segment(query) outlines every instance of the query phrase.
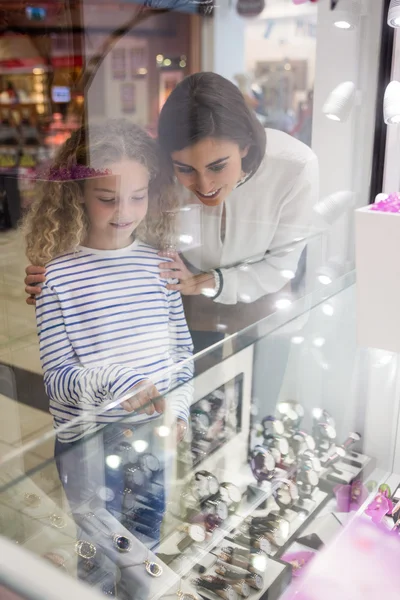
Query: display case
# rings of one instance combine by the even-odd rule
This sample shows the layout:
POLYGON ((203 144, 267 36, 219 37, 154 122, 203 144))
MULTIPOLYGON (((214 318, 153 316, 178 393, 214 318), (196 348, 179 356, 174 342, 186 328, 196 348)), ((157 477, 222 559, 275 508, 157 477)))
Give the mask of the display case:
MULTIPOLYGON (((393 414, 397 415, 396 385, 397 369, 396 356, 356 346, 354 273, 294 301, 290 306, 226 338, 195 357, 190 418, 186 428, 179 427, 169 400, 179 389, 165 396, 165 413, 150 418, 127 412, 127 418, 95 430, 102 413, 86 411, 79 419, 82 434, 78 442, 56 444, 56 459, 44 460, 30 470, 23 467, 28 455, 56 442, 52 431, 4 457, 0 469, 1 534, 24 550, 42 557, 44 562, 76 579, 84 594, 88 585, 92 592, 128 600, 175 599, 238 600, 279 599, 293 578, 299 578, 309 562, 358 514, 369 520, 367 506, 383 497, 398 501, 400 476, 392 474, 396 436, 393 414), (57 468, 63 488, 46 492, 46 471, 57 468), (377 407, 377 391, 389 374, 389 381, 377 407)), ((49 578, 49 597, 53 598, 56 579, 49 578)))

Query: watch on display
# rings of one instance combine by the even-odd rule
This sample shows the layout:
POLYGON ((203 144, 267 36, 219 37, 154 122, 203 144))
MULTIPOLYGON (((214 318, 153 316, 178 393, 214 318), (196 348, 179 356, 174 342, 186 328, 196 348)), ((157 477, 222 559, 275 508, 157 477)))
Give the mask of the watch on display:
POLYGON ((263 590, 264 584, 263 577, 258 573, 248 573, 238 572, 231 569, 227 567, 223 564, 219 562, 214 570, 220 575, 227 581, 233 585, 233 582, 238 581, 243 581, 249 586, 259 591, 263 590))
POLYGON ((250 465, 254 476, 258 482, 266 481, 272 478, 274 474, 275 470, 275 462, 274 458, 272 454, 268 449, 261 446, 256 446, 252 453, 252 457, 250 461, 250 465))
POLYGON ((198 471, 194 476, 190 484, 190 488, 195 497, 200 499, 204 499, 208 497, 213 496, 217 494, 219 490, 219 483, 216 477, 212 474, 206 471, 198 471))
POLYGON ((202 506, 202 510, 207 512, 208 514, 212 514, 216 516, 221 522, 227 519, 229 515, 228 504, 220 498, 218 497, 214 499, 212 497, 205 501, 202 506))
POLYGON ((210 591, 219 596, 224 600, 237 600, 238 597, 236 592, 231 585, 230 586, 227 582, 215 577, 209 576, 203 576, 193 581, 193 583, 198 587, 203 588, 210 591))
POLYGON ((282 421, 285 428, 285 432, 290 433, 295 430, 299 429, 301 422, 304 416, 304 409, 301 404, 295 401, 286 401, 278 404, 277 407, 277 412, 279 417, 282 421))
POLYGON ((239 548, 238 547, 226 546, 221 549, 219 556, 220 560, 231 565, 244 569, 250 572, 266 570, 265 569, 267 565, 266 555, 262 550, 251 550, 239 548))
POLYGON ((319 477, 317 472, 311 469, 302 469, 297 472, 297 480, 298 484, 303 485, 309 485, 314 488, 318 486, 319 481, 319 477))
POLYGON ((138 463, 143 472, 149 475, 149 476, 153 476, 159 472, 161 468, 159 459, 154 455, 150 453, 141 454, 138 463))
POLYGON ((298 489, 296 484, 290 481, 285 481, 275 490, 274 494, 274 498, 278 506, 281 510, 285 510, 289 508, 298 501, 299 497, 298 489))
POLYGON ((264 437, 283 436, 285 431, 284 426, 282 421, 273 416, 267 416, 262 419, 261 425, 263 429, 263 433, 264 437))
POLYGON ((320 459, 314 454, 314 451, 308 450, 302 454, 299 458, 298 465, 299 463, 299 468, 304 469, 311 469, 319 473, 321 471, 322 467, 320 459))
POLYGON ((232 538, 234 542, 247 548, 260 550, 268 555, 271 551, 271 545, 267 537, 261 534, 252 537, 243 531, 239 531, 234 534, 232 538))
POLYGON ((270 512, 267 517, 263 518, 252 518, 249 530, 250 535, 255 535, 262 533, 275 545, 281 546, 288 540, 290 533, 290 526, 288 521, 280 516, 270 512))
POLYGON ((211 419, 209 414, 203 410, 196 409, 191 412, 192 425, 193 437, 206 437, 208 433, 211 423, 211 419))
POLYGON ((311 450, 311 451, 315 450, 316 445, 314 440, 312 436, 302 431, 297 431, 290 437, 290 444, 294 451, 297 456, 301 455, 301 454, 307 450, 311 450))
POLYGON ((131 489, 135 489, 143 487, 147 481, 145 474, 141 468, 137 463, 132 465, 127 465, 125 468, 125 482, 127 487, 131 489))
POLYGON ((178 549, 182 552, 186 550, 191 544, 196 543, 203 543, 206 538, 206 531, 203 525, 197 524, 189 524, 184 527, 185 534, 187 534, 177 545, 178 549))
POLYGON ((354 444, 361 440, 362 435, 356 432, 351 432, 348 437, 342 445, 342 449, 343 448, 347 450, 354 444))
POLYGON ((222 482, 219 488, 219 492, 221 499, 227 504, 229 514, 233 514, 236 513, 240 505, 242 498, 242 494, 237 486, 229 482, 222 482))
POLYGON ((323 461, 322 462, 322 466, 327 468, 328 467, 334 467, 335 464, 341 460, 346 456, 347 452, 343 447, 339 446, 335 449, 334 453, 329 456, 323 461))
POLYGON ((114 449, 114 453, 121 457, 123 466, 129 463, 133 464, 137 462, 137 453, 130 442, 123 441, 116 445, 114 449))

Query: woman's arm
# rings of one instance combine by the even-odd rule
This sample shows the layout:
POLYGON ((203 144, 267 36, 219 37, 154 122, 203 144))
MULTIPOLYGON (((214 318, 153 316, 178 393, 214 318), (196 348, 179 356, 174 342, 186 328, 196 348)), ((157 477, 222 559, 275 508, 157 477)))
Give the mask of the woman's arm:
POLYGON ((296 243, 290 252, 284 251, 279 252, 279 248, 290 245, 296 238, 306 236, 308 228, 312 225, 313 217, 313 208, 318 199, 318 186, 319 182, 317 158, 315 156, 307 161, 287 195, 282 202, 282 206, 276 231, 270 246, 271 252, 258 262, 227 268, 220 268, 223 279, 222 289, 215 301, 224 304, 235 304, 242 301, 247 303, 252 302, 266 295, 281 290, 287 283, 287 279, 281 272, 290 270, 295 273, 302 252, 306 243, 296 243))
POLYGON ((36 317, 39 337, 40 355, 44 376, 44 381, 47 394, 52 401, 59 405, 73 407, 75 413, 97 407, 102 407, 111 403, 118 405, 129 412, 133 411, 144 412, 149 415, 154 413, 153 398, 158 413, 163 410, 163 400, 156 397, 160 395, 155 387, 148 381, 146 377, 132 368, 120 365, 114 365, 89 368, 82 366, 70 342, 65 326, 62 307, 56 292, 49 285, 45 284, 36 300, 36 317), (133 388, 139 388, 139 393, 134 394, 133 388))

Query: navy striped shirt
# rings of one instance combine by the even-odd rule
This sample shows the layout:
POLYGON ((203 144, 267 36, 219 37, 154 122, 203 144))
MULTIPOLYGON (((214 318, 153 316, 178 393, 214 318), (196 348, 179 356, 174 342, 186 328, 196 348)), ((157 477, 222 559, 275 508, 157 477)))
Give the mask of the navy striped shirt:
MULTIPOLYGON (((149 378, 161 394, 173 389, 166 397, 166 402, 176 416, 187 421, 192 393, 192 341, 185 319, 180 292, 166 290, 166 280, 160 279, 159 266, 160 259, 156 250, 138 240, 129 246, 120 250, 107 251, 82 248, 77 252, 64 255, 53 260, 46 267, 46 281, 36 303, 36 316, 40 342, 40 354, 46 390, 59 439, 65 442, 73 441, 109 422, 114 422, 129 414, 118 404, 132 395, 132 387, 149 378)), ((132 420, 138 422, 152 418, 147 415, 132 414, 132 420)))

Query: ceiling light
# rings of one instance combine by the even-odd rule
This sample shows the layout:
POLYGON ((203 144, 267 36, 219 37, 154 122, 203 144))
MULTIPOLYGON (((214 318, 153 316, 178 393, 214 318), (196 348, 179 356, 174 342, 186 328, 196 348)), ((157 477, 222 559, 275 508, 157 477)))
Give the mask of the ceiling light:
POLYGON ((354 30, 358 25, 360 20, 361 10, 360 3, 353 0, 340 0, 339 4, 332 14, 334 21, 334 26, 340 29, 345 30, 354 30))
POLYGON ((384 98, 384 122, 387 124, 400 124, 400 82, 393 80, 388 85, 386 88, 384 98))
POLYGON ((350 114, 354 103, 356 92, 356 87, 354 83, 350 81, 346 81, 341 83, 332 90, 323 106, 322 110, 328 119, 342 122, 346 121, 350 114))
POLYGON ((400 0, 391 0, 391 1, 388 12, 388 16, 387 21, 388 25, 394 28, 399 28, 400 26, 400 0))

